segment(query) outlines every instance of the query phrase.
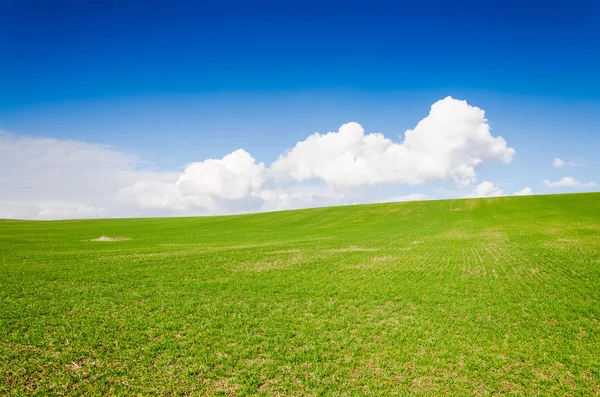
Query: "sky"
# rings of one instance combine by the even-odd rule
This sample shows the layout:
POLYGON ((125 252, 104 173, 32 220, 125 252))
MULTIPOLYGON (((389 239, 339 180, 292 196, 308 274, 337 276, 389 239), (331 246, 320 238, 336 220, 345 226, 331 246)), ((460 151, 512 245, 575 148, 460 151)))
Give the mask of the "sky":
POLYGON ((425 199, 600 191, 600 76, 600 1, 576 0, 567 2, 511 1, 348 2, 310 1, 239 2, 0 0, 0 218, 37 219, 204 215, 255 212, 320 206, 425 199))

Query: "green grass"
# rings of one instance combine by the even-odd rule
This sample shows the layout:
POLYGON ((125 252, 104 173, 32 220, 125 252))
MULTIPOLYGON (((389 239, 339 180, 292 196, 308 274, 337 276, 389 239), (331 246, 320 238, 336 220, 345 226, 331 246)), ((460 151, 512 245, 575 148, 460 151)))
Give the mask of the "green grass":
POLYGON ((600 193, 401 203, 327 208, 240 216, 191 218, 60 221, 52 222, 0 221, 0 395, 258 395, 262 396, 457 395, 600 395, 600 193), (132 238, 126 241, 90 242, 101 235, 132 238))

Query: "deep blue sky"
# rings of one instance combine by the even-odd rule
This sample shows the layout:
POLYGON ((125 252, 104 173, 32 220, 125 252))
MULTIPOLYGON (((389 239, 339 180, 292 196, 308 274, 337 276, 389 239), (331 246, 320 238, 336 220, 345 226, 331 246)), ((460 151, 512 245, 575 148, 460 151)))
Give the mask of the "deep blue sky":
MULTIPOLYGON (((210 157, 219 157, 241 147, 267 163, 310 133, 336 130, 343 122, 358 121, 370 132, 382 132, 394 139, 422 119, 433 102, 450 94, 486 110, 494 133, 504 136, 518 154, 509 173, 491 170, 483 176, 519 186, 555 177, 549 163, 556 157, 581 157, 593 165, 600 142, 600 1, 572 1, 555 2, 523 1, 290 2, 60 1, 0 0, 0 129, 22 134, 99 142, 138 152, 160 169, 171 169, 210 157)), ((591 179, 597 169, 590 166, 578 170, 581 179, 591 179)))
POLYGON ((541 2, 537 1, 493 1, 320 2, 305 1, 254 2, 60 1, 1 0, 0 5, 0 26, 2 106, 6 107, 75 99, 139 95, 199 93, 227 90, 295 90, 341 88, 365 89, 374 91, 472 88, 516 93, 558 96, 597 97, 600 87, 596 74, 600 67, 600 1, 541 2))

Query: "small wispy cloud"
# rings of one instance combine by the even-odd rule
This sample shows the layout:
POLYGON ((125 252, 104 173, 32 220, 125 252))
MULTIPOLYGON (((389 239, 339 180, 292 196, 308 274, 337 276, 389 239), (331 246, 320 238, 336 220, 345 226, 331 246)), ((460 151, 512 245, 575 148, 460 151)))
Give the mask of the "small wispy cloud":
POLYGON ((552 182, 547 180, 543 181, 545 186, 551 188, 565 187, 574 188, 579 188, 584 189, 599 186, 593 182, 589 182, 583 183, 571 177, 566 176, 557 181, 552 182))
POLYGON ((566 161, 559 158, 555 158, 553 162, 553 166, 558 169, 566 166, 577 167, 585 167, 585 164, 581 162, 570 161, 566 161))

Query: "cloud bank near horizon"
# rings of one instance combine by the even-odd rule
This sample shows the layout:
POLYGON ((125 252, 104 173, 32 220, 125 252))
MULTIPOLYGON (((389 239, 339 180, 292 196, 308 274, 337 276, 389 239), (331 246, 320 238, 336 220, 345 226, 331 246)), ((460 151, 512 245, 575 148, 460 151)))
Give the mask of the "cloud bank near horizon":
MULTIPOLYGON (((19 136, 8 133, 0 134, 0 217, 43 219, 95 217, 228 214, 376 201, 369 194, 369 189, 378 186, 417 186, 452 180, 461 189, 471 189, 470 197, 500 196, 504 192, 488 180, 476 185, 478 168, 490 163, 509 164, 516 153, 501 136, 492 136, 484 111, 463 101, 447 97, 432 105, 428 115, 405 133, 402 141, 394 141, 379 133, 366 133, 361 125, 353 122, 342 125, 337 131, 324 134, 314 133, 283 153, 270 165, 260 162, 242 148, 219 159, 209 159, 188 164, 182 172, 158 172, 146 170, 140 158, 109 146, 75 141, 19 136)), ((426 195, 415 194, 391 199, 387 201, 430 198, 426 195)), ((531 189, 517 193, 529 194, 531 189)))
POLYGON ((546 180, 543 182, 546 187, 551 188, 568 187, 582 189, 590 188, 599 186, 593 182, 589 182, 583 183, 574 179, 574 178, 568 176, 560 179, 561 180, 550 182, 552 181, 546 180))

